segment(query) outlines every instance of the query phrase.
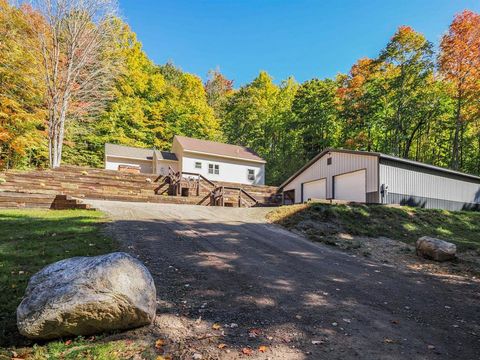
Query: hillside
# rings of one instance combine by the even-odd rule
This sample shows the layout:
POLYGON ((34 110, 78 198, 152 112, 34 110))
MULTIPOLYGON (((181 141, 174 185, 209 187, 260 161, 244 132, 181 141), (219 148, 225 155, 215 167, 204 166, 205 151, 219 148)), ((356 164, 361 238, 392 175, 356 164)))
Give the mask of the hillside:
POLYGON ((433 267, 442 272, 467 272, 480 273, 480 212, 453 212, 442 210, 401 207, 390 207, 375 205, 333 205, 321 203, 311 203, 299 205, 284 206, 274 210, 267 215, 269 221, 301 234, 314 241, 320 242, 384 262, 397 264, 402 263, 410 267, 433 267), (459 256, 459 260, 451 264, 438 265, 432 262, 421 261, 415 256, 414 245, 416 240, 422 236, 432 236, 456 243, 459 256))

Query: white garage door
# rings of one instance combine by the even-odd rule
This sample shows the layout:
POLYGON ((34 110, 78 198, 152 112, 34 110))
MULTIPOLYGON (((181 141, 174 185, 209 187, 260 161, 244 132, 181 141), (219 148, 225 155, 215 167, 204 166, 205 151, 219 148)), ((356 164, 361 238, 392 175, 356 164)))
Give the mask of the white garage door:
POLYGON ((366 202, 366 174, 365 170, 354 171, 350 173, 334 176, 334 198, 340 200, 352 201, 357 202, 366 202))
POLYGON ((326 179, 322 179, 320 180, 316 180, 309 182, 303 183, 303 201, 307 201, 309 199, 325 199, 326 197, 326 179))

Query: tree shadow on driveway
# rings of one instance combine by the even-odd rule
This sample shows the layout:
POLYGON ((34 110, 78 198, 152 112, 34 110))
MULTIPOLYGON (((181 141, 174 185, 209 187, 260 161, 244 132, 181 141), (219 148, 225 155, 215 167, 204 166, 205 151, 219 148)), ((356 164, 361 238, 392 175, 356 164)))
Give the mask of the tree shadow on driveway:
POLYGON ((317 358, 342 359, 356 358, 375 359, 426 359, 430 358, 477 359, 480 352, 480 297, 478 283, 454 278, 441 278, 420 273, 402 271, 391 266, 375 263, 316 244, 274 225, 235 220, 179 219, 114 220, 110 229, 121 239, 127 250, 141 259, 151 271, 156 283, 159 303, 158 309, 157 332, 177 343, 208 338, 207 342, 194 342, 197 352, 217 351, 221 359, 235 357, 216 348, 222 342, 230 349, 257 348, 261 345, 267 345, 274 359, 317 358), (210 327, 217 322, 222 328, 216 331, 210 327))

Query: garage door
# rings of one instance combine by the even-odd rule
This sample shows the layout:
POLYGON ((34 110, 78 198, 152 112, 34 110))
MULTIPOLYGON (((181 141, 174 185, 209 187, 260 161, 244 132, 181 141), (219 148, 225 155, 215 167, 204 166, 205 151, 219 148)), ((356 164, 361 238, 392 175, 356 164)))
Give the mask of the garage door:
POLYGON ((325 199, 326 197, 326 179, 320 179, 322 180, 317 180, 309 182, 303 183, 303 201, 307 201, 309 199, 325 199))
POLYGON ((334 177, 334 198, 340 200, 352 201, 357 202, 366 202, 366 170, 362 170, 344 174, 338 175, 334 177))

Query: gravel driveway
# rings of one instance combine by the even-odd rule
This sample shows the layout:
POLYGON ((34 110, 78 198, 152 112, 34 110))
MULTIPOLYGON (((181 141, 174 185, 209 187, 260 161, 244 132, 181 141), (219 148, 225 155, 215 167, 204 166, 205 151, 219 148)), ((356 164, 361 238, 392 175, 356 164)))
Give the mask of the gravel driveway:
POLYGON ((242 352, 252 353, 250 358, 273 359, 480 359, 480 287, 478 282, 455 277, 439 277, 403 270, 350 255, 310 241, 266 222, 264 218, 268 208, 239 209, 177 205, 91 201, 95 207, 108 213, 113 220, 110 228, 122 242, 126 249, 146 263, 155 278, 158 295, 158 316, 153 331, 169 340, 171 353, 181 358, 215 358, 226 359, 247 358, 242 352), (261 345, 267 346, 265 352, 258 351, 261 345))

